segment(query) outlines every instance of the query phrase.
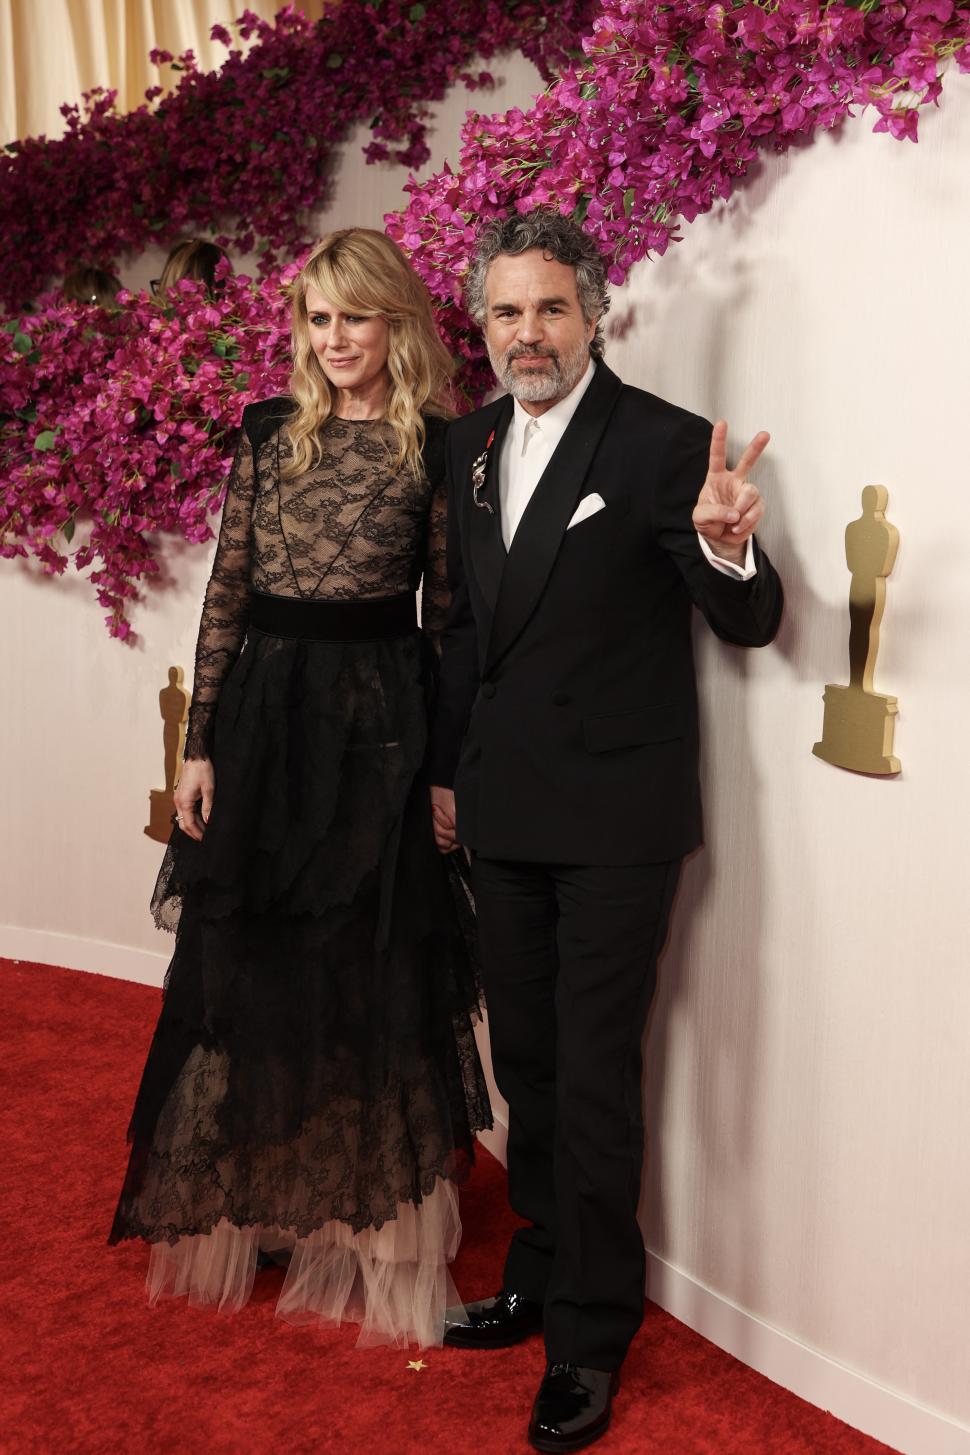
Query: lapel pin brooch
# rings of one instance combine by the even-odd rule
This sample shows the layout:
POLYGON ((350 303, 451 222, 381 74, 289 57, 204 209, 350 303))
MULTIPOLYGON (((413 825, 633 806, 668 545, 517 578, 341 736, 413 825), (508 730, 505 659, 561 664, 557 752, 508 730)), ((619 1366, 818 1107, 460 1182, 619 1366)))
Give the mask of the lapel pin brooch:
POLYGON ((489 452, 495 437, 494 428, 489 435, 484 451, 473 463, 472 468, 473 500, 476 507, 486 509, 490 514, 494 514, 491 504, 482 498, 482 492, 485 486, 487 468, 489 452))

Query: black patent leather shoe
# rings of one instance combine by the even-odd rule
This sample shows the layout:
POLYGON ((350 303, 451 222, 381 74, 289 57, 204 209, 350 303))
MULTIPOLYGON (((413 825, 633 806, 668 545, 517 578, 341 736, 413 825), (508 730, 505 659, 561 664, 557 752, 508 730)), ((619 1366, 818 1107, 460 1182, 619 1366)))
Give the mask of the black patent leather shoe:
POLYGON ((600 1438, 606 1431, 610 1422, 612 1396, 619 1384, 618 1373, 595 1370, 567 1363, 554 1363, 549 1365, 536 1398, 529 1427, 529 1440, 536 1449, 545 1452, 571 1452, 580 1450, 600 1438))
POLYGON ((443 1341, 447 1346, 468 1348, 502 1348, 515 1344, 543 1330, 543 1305, 512 1292, 504 1290, 494 1297, 467 1304, 464 1309, 464 1318, 460 1311, 446 1311, 443 1341))

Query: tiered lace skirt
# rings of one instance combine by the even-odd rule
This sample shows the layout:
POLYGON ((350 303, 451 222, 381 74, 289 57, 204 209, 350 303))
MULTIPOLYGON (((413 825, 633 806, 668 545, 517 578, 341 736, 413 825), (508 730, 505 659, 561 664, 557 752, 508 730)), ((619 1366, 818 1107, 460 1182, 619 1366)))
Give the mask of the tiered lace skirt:
POLYGON ((250 1294, 261 1250, 289 1262, 277 1312, 293 1322, 360 1323, 360 1342, 438 1343, 444 1308, 457 1300, 446 1269, 460 1239, 456 1187, 472 1159, 474 1132, 492 1122, 471 1024, 479 1006, 466 899, 454 868, 434 848, 427 788, 422 779, 431 665, 427 641, 397 612, 270 599, 253 612, 257 622, 220 695, 214 731, 215 802, 202 844, 175 831, 152 900, 157 923, 177 932, 163 1003, 130 1126, 131 1157, 110 1240, 139 1237, 151 1242, 149 1297, 187 1295, 191 1302, 238 1310, 250 1294))

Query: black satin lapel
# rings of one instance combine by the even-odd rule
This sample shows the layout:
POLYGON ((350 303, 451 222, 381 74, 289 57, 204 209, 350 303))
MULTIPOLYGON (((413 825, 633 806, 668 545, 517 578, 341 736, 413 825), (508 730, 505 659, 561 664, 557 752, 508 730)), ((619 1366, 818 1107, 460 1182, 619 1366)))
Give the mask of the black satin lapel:
POLYGON ((488 672, 513 643, 531 616, 544 589, 597 448, 623 385, 604 364, 599 363, 593 380, 562 437, 525 510, 509 550, 494 615, 484 670, 488 672))
POLYGON ((481 493, 482 505, 477 507, 472 499, 471 466, 465 485, 469 498, 469 537, 471 561, 482 593, 491 610, 495 609, 506 561, 506 553, 501 530, 501 514, 499 494, 499 454, 513 414, 512 396, 506 396, 497 415, 483 431, 480 453, 494 428, 495 436, 489 449, 484 489, 481 493))

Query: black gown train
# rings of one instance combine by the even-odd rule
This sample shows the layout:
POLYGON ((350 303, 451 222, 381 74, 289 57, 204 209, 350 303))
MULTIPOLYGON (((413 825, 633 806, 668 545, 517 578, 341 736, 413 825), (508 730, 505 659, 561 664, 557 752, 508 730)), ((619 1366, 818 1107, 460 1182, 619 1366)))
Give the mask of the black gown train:
POLYGON ((271 400, 246 410, 200 628, 185 757, 212 756, 217 781, 213 809, 201 844, 175 829, 152 900, 156 922, 177 932, 163 1003, 130 1126, 131 1158, 110 1238, 150 1241, 149 1297, 188 1294, 191 1301, 238 1309, 249 1296, 260 1250, 291 1254, 277 1312, 292 1321, 360 1321, 360 1342, 436 1343, 444 1307, 457 1297, 446 1270, 460 1233, 455 1186, 472 1159, 474 1132, 492 1123, 471 1024, 479 1003, 464 896, 453 866, 435 851, 423 766, 437 637, 445 617, 443 422, 428 416, 423 478, 392 470, 386 423, 330 419, 319 466, 296 478, 284 476, 286 400, 271 400), (423 574, 422 631, 416 625, 414 592, 423 574))

